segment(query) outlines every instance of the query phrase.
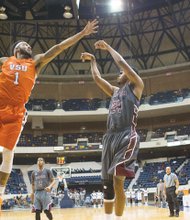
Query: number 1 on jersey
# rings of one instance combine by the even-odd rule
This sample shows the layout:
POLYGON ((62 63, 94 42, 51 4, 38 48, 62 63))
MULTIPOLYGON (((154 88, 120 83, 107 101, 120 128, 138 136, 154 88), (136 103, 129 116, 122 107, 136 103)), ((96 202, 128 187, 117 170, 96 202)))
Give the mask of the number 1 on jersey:
POLYGON ((19 77, 19 72, 15 72, 15 79, 14 84, 17 85, 20 83, 18 81, 19 77))

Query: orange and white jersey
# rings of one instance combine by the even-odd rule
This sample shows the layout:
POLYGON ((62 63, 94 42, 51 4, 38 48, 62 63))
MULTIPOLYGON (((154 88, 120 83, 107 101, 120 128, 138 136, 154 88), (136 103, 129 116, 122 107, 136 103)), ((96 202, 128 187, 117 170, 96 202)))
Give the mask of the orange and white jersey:
POLYGON ((32 90, 35 83, 36 73, 35 67, 35 63, 33 59, 17 59, 16 57, 12 56, 13 57, 9 57, 3 64, 2 67, 2 71, 0 74, 0 107, 3 106, 9 105, 14 106, 18 106, 23 107, 27 103, 32 90))

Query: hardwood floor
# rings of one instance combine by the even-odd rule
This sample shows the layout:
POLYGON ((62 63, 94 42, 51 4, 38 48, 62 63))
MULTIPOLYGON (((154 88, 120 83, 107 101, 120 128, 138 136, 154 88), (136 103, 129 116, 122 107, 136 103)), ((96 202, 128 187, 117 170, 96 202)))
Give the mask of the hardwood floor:
MULTIPOLYGON (((53 209, 52 211, 54 219, 55 220, 107 220, 104 215, 103 210, 103 208, 73 208, 71 209, 53 209)), ((168 215, 169 213, 168 209, 159 208, 155 207, 147 206, 143 206, 139 207, 126 207, 125 210, 124 215, 122 219, 125 220, 166 220, 171 219, 168 215)), ((24 211, 2 211, 0 215, 0 220, 35 220, 35 214, 30 211, 31 210, 28 210, 24 211)), ((189 220, 190 218, 190 208, 189 208, 184 211, 180 212, 180 216, 178 219, 177 217, 171 218, 174 220, 174 219, 185 220, 189 220)), ((46 220, 47 218, 44 213, 42 213, 41 218, 41 220, 46 220)), ((116 219, 113 214, 111 219, 114 220, 116 219)))

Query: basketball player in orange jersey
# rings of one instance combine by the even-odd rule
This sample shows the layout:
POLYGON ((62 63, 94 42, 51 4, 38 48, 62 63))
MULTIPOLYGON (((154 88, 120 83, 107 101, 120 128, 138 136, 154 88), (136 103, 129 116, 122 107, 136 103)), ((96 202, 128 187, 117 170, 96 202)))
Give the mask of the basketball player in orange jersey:
POLYGON ((44 53, 32 56, 32 49, 29 44, 23 41, 18 42, 13 45, 13 52, 14 56, 8 57, 4 57, 0 58, 0 65, 1 69, 0 76, 0 144, 3 148, 2 157, 2 162, 0 168, 0 195, 4 194, 5 187, 12 169, 13 160, 14 154, 14 149, 17 143, 22 130, 24 125, 26 121, 26 113, 25 104, 27 103, 31 93, 31 91, 35 83, 36 78, 40 72, 41 69, 63 51, 71 46, 87 35, 97 32, 98 25, 98 21, 96 19, 91 22, 89 21, 82 31, 71 37, 54 46, 44 53))

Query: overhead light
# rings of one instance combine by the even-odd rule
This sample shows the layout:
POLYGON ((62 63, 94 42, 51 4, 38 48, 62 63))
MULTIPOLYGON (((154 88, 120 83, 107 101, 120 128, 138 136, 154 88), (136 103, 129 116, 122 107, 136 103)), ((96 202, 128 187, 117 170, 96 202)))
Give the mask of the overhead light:
POLYGON ((80 0, 76 0, 76 4, 79 10, 80 0))
POLYGON ((71 12, 71 7, 70 6, 66 6, 64 7, 65 11, 63 14, 64 18, 70 19, 74 16, 73 15, 71 12))
POLYGON ((2 20, 6 20, 8 17, 6 13, 5 12, 6 8, 2 6, 0 8, 0 19, 2 20))
POLYGON ((122 11, 123 7, 123 5, 122 0, 116 0, 118 1, 112 0, 110 0, 110 4, 111 12, 118 12, 122 11))

